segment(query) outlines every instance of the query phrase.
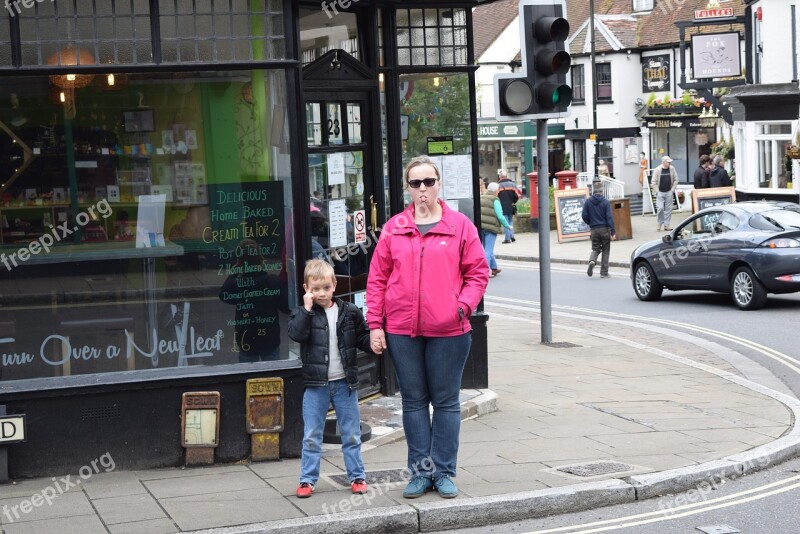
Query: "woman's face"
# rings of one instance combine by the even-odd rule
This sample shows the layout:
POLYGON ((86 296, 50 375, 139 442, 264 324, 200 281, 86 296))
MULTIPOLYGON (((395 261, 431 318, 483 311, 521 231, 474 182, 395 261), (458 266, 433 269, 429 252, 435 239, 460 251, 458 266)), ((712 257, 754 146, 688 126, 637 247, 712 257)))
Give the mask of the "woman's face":
POLYGON ((416 206, 427 205, 431 207, 435 205, 441 185, 441 181, 437 179, 437 175, 434 169, 431 165, 423 164, 410 169, 407 180, 407 185, 411 195, 412 201, 416 206), (422 181, 428 179, 436 179, 435 183, 429 186, 426 185, 422 182, 418 188, 411 187, 411 183, 416 183, 413 181, 422 181))

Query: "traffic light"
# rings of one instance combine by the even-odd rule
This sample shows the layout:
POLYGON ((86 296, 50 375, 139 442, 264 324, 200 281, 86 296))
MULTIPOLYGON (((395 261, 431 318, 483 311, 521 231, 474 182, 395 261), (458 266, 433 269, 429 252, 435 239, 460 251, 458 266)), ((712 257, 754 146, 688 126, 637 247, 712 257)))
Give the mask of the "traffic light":
POLYGON ((519 17, 522 63, 522 72, 497 74, 494 79, 495 112, 496 120, 519 120, 557 118, 568 114, 572 98, 572 89, 567 83, 567 77, 571 64, 571 58, 566 46, 566 40, 569 36, 569 24, 566 18, 566 0, 521 0, 519 17))

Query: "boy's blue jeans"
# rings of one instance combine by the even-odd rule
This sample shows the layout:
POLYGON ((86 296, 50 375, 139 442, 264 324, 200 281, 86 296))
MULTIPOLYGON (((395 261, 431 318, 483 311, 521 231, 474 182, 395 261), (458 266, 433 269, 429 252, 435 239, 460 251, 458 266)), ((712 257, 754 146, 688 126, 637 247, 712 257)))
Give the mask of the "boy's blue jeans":
POLYGON ((402 398, 404 430, 408 447, 408 469, 414 475, 436 478, 445 475, 455 476, 459 441, 461 417, 459 397, 462 375, 471 344, 471 333, 450 337, 413 337, 386 333, 387 343, 391 359, 396 371, 402 398), (429 409, 433 405, 433 416, 431 421, 429 409))
POLYGON ((358 401, 358 391, 350 391, 346 378, 329 382, 327 386, 313 387, 306 387, 303 396, 303 407, 304 436, 302 449, 300 483, 306 482, 316 485, 319 478, 323 433, 328 407, 333 404, 341 433, 342 449, 348 479, 352 482, 357 479, 365 479, 365 472, 361 452, 361 440, 358 401))

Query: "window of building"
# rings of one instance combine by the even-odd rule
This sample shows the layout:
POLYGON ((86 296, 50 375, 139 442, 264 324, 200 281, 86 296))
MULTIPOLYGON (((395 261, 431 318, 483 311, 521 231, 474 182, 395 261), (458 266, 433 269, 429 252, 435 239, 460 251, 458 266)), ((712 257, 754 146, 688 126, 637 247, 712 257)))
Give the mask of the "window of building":
POLYGON ((356 14, 340 10, 336 18, 336 24, 322 23, 328 19, 320 9, 300 9, 299 13, 301 60, 304 65, 310 64, 330 50, 343 49, 358 60, 360 55, 358 27, 356 14))
MULTIPOLYGON (((19 48, 22 66, 69 65, 128 65, 185 63, 246 62, 282 59, 286 56, 282 2, 274 0, 259 3, 199 1, 193 2, 173 1, 159 2, 158 35, 152 35, 150 3, 114 0, 98 0, 94 2, 37 2, 15 15, 20 25, 19 48)), ((0 53, 0 67, 12 66, 6 45, 0 53)), ((0 25, 0 46, 4 38, 0 25)), ((18 44, 11 42, 12 50, 18 44)))
POLYGON ((612 86, 611 63, 598 63, 596 66, 597 80, 596 89, 598 101, 612 101, 612 86))
POLYGON ((586 142, 582 140, 574 140, 573 143, 573 169, 578 172, 586 172, 586 142))
POLYGON ((791 161, 785 156, 787 147, 792 144, 791 129, 791 123, 786 122, 782 123, 761 123, 756 126, 756 133, 758 171, 759 187, 786 189, 791 179, 791 161))
POLYGON ((584 77, 584 65, 573 65, 571 69, 573 96, 573 103, 583 103, 585 100, 584 77))
POLYGON ((597 150, 598 160, 602 160, 608 168, 609 176, 614 177, 614 162, 613 139, 598 139, 596 150, 597 150))
POLYGON ((468 60, 467 47, 467 14, 464 8, 449 8, 447 9, 397 9, 396 14, 398 64, 402 66, 439 66, 466 65, 468 60))
POLYGON ((288 134, 286 74, 280 69, 182 73, 115 72, 112 86, 106 74, 89 74, 86 86, 65 88, 66 75, 3 76, 0 98, 14 107, 0 141, 0 244, 4 252, 0 261, 0 323, 3 358, 0 374, 2 380, 146 370, 297 358, 297 351, 284 332, 288 305, 297 302, 292 229, 291 153, 288 134))
POLYGON ((633 0, 633 12, 645 11, 649 11, 653 10, 654 6, 654 0, 633 0))

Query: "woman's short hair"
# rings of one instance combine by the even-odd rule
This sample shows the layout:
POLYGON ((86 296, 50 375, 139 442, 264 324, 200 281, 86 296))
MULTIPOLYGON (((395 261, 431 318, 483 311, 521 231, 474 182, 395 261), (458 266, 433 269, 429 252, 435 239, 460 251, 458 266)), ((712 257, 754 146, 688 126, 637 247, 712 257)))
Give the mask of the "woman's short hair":
POLYGON ((426 156, 417 156, 409 161, 404 170, 403 175, 403 183, 406 184, 408 180, 408 177, 410 170, 416 167, 424 165, 429 165, 433 168, 437 178, 441 179, 440 172, 437 165, 430 157, 426 156))

